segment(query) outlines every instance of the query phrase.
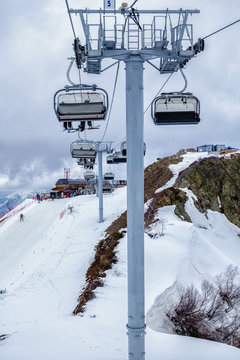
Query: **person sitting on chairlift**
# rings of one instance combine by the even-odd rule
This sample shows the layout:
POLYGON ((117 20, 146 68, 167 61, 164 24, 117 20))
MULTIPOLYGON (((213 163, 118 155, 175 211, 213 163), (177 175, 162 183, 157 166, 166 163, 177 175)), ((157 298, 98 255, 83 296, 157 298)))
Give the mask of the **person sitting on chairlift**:
POLYGON ((80 126, 79 127, 81 132, 85 130, 85 121, 81 121, 80 126))

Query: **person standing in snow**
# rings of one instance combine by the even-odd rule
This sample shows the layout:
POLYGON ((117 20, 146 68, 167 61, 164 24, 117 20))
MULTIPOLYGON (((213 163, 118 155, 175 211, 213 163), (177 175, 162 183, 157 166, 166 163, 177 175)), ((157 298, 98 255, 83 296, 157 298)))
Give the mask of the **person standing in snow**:
POLYGON ((20 222, 24 221, 24 216, 21 212, 20 217, 20 222))
POLYGON ((68 205, 68 209, 70 213, 72 213, 73 207, 72 205, 68 205))

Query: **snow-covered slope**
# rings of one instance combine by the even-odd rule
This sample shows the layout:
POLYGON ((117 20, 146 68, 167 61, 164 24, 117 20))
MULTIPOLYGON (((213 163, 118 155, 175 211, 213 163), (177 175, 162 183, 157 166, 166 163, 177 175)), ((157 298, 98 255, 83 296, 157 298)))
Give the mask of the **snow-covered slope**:
MULTIPOLYGON (((127 236, 121 240, 118 249, 118 262, 112 269, 107 271, 107 276, 104 280, 105 286, 97 289, 96 298, 88 303, 86 312, 81 316, 72 317, 72 312, 77 302, 77 298, 85 282, 85 273, 94 256, 94 245, 104 237, 104 230, 126 209, 126 188, 115 190, 113 194, 104 196, 104 223, 98 223, 98 199, 94 196, 84 196, 63 200, 57 200, 33 204, 24 210, 25 222, 19 223, 19 214, 14 215, 0 227, 0 289, 6 287, 7 293, 0 295, 0 334, 9 334, 8 338, 0 343, 0 359, 7 360, 62 360, 67 358, 73 360, 81 359, 94 360, 122 360, 127 358, 127 339, 126 332, 127 312, 127 293, 126 246, 127 236), (73 204, 73 213, 67 211, 60 220, 60 214, 69 204, 73 204)), ((210 212, 208 220, 196 210, 191 200, 187 204, 192 223, 183 222, 175 215, 173 205, 158 210, 158 217, 162 220, 161 224, 156 224, 146 231, 156 236, 145 234, 146 274, 146 310, 147 314, 146 359, 151 360, 163 359, 168 360, 238 360, 240 355, 240 349, 208 341, 160 333, 159 329, 158 296, 177 280, 186 283, 193 282, 197 284, 204 277, 210 278, 224 269, 228 263, 240 264, 238 257, 240 246, 238 234, 239 229, 228 221, 223 214, 210 212)), ((174 174, 188 165, 196 155, 185 155, 182 163, 170 166, 174 174)))

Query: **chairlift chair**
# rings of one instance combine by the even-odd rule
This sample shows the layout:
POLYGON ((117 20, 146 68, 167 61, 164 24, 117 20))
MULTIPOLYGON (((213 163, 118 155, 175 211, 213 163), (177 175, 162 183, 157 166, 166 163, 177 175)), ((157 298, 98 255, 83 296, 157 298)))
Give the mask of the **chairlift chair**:
POLYGON ((113 189, 112 190, 112 186, 109 181, 105 181, 104 179, 103 184, 103 193, 111 193, 113 189))
POLYGON ((119 152, 117 152, 113 153, 113 164, 120 163, 126 163, 127 161, 127 157, 123 155, 122 154, 120 150, 119 152))
POLYGON ((114 174, 110 172, 106 173, 104 175, 104 180, 114 180, 114 174))
POLYGON ((93 159, 96 158, 96 143, 92 142, 89 142, 79 141, 78 140, 72 143, 70 148, 71 154, 73 158, 89 159, 93 159))
POLYGON ((200 121, 200 103, 198 99, 191 93, 162 93, 159 97, 155 98, 152 103, 152 117, 155 125, 181 125, 198 124, 200 121))
MULTIPOLYGON (((121 144, 121 152, 123 156, 127 156, 127 142, 125 141, 124 140, 121 144)), ((146 149, 146 145, 144 141, 144 155, 145 157, 146 149)))
POLYGON ((92 171, 87 171, 84 173, 84 177, 86 181, 91 180, 89 179, 94 179, 95 177, 95 173, 92 171))
POLYGON ((64 122, 64 127, 71 128, 72 125, 71 122, 76 121, 84 122, 89 121, 105 120, 108 109, 108 96, 106 91, 102 88, 98 88, 94 85, 81 85, 77 86, 76 85, 72 86, 67 86, 63 89, 57 91, 54 96, 54 109, 59 122, 64 122))
POLYGON ((107 165, 108 164, 113 164, 113 155, 108 155, 106 158, 107 165))

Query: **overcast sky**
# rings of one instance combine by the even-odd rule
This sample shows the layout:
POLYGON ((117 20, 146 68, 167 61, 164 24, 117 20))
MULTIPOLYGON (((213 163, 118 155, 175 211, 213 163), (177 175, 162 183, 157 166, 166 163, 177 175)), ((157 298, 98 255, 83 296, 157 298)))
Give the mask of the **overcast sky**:
MULTIPOLYGON (((69 149, 71 142, 77 139, 76 134, 68 134, 63 131, 54 114, 52 104, 54 92, 67 84, 66 73, 68 62, 67 58, 73 55, 72 45, 73 37, 64 0, 43 0, 39 1, 25 0, 2 0, 0 18, 1 37, 0 98, 1 111, 0 128, 0 191, 5 190, 33 189, 38 190, 52 188, 59 177, 63 177, 63 167, 71 168, 71 177, 77 177, 84 172, 71 157, 69 149)), ((240 119, 240 94, 239 79, 240 48, 239 44, 240 22, 230 28, 206 40, 205 50, 187 64, 185 71, 188 81, 187 91, 193 92, 201 101, 201 123, 197 126, 154 127, 149 110, 145 116, 145 141, 147 146, 146 165, 160 157, 174 153, 182 148, 194 147, 207 143, 219 143, 239 147, 240 119)), ((240 0, 181 0, 160 1, 156 0, 139 0, 135 6, 139 9, 159 9, 159 3, 162 9, 199 9, 200 13, 189 18, 189 22, 194 25, 194 42, 223 26, 240 18, 240 0)), ((125 136, 125 77, 124 64, 121 64, 115 99, 105 140, 113 140, 116 147, 125 136)), ((149 65, 145 63, 144 82, 145 109, 147 107, 166 79, 168 75, 161 75, 149 65)), ((100 75, 82 74, 82 83, 96 83, 107 90, 111 98, 116 66, 100 75)), ((183 88, 184 83, 180 74, 175 72, 163 91, 177 91, 183 88)), ((75 8, 85 7, 90 4, 92 9, 102 7, 102 0, 69 0, 70 7, 75 8)), ((101 140, 106 124, 102 124, 100 130, 85 132, 88 139, 101 140)), ((109 167, 105 165, 105 172, 110 170, 123 177, 125 165, 109 167)), ((80 21, 74 18, 74 24, 78 24, 77 35, 81 37, 80 21)), ((72 80, 77 81, 78 74, 75 68, 71 73, 72 80)), ((115 0, 118 8, 122 1, 115 0)))

